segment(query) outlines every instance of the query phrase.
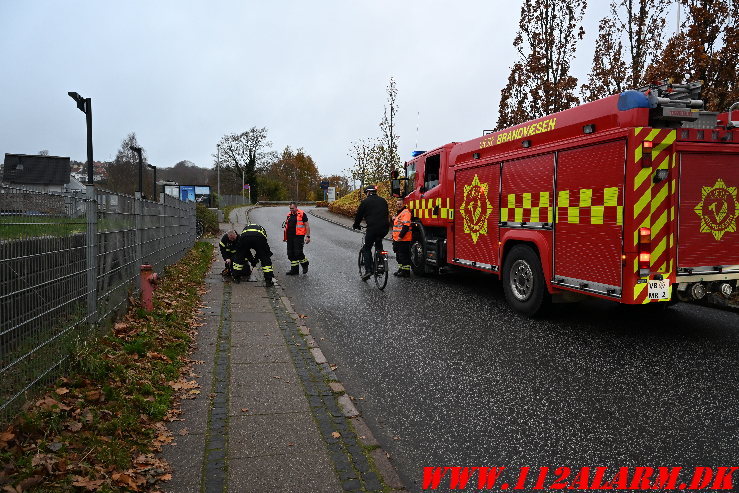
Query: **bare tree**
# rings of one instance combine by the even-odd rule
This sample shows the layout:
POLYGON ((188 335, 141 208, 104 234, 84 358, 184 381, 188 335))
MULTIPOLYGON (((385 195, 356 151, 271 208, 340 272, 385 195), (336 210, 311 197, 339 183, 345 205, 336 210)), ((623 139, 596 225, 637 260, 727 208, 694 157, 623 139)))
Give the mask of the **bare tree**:
POLYGON ((258 169, 267 167, 274 158, 274 153, 269 150, 272 144, 267 138, 267 127, 259 128, 254 127, 244 132, 224 135, 219 141, 220 151, 220 166, 225 170, 239 177, 243 177, 243 182, 250 185, 252 201, 257 199, 258 193, 257 173, 258 169))
POLYGON ((346 171, 353 181, 360 181, 360 188, 364 188, 365 183, 369 183, 370 174, 370 165, 372 150, 376 145, 366 139, 360 139, 352 143, 348 156, 354 160, 354 166, 346 171))
POLYGON ((391 76, 387 90, 387 104, 384 109, 383 117, 380 123, 381 135, 381 150, 385 153, 381 160, 385 163, 385 179, 388 179, 392 171, 400 168, 400 157, 398 153, 398 147, 399 137, 395 132, 395 118, 398 111, 397 96, 398 92, 395 80, 391 76))
POLYGON ((704 81, 703 97, 707 109, 715 111, 725 111, 734 102, 739 101, 739 78, 737 74, 737 61, 739 57, 739 0, 680 0, 680 4, 687 14, 678 32, 669 39, 659 60, 655 61, 647 70, 648 80, 659 80, 670 79, 676 82, 704 81))
POLYGON ((570 62, 574 57, 577 43, 584 35, 584 30, 580 24, 587 4, 586 0, 524 0, 521 10, 519 29, 513 44, 518 53, 518 59, 511 69, 507 85, 502 91, 497 125, 499 129, 521 123, 526 120, 536 118, 569 108, 579 103, 579 99, 575 94, 577 79, 570 74, 570 62))
POLYGON ((645 70, 664 43, 665 18, 669 4, 658 0, 612 0, 610 5, 611 15, 600 20, 598 37, 593 58, 593 65, 586 84, 581 87, 583 98, 589 102, 606 96, 642 86, 646 83, 645 70))

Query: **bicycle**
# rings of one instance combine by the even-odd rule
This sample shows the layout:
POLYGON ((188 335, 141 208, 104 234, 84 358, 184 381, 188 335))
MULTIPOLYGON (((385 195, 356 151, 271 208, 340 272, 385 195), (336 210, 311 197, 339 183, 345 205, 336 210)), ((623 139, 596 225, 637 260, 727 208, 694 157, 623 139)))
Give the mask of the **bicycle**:
POLYGON ((388 252, 384 250, 378 251, 375 249, 373 257, 373 268, 369 273, 365 267, 364 246, 366 234, 366 228, 363 227, 362 243, 359 251, 358 262, 358 266, 360 277, 364 277, 368 273, 372 276, 378 289, 383 290, 386 286, 388 278, 389 267, 388 264, 388 252))

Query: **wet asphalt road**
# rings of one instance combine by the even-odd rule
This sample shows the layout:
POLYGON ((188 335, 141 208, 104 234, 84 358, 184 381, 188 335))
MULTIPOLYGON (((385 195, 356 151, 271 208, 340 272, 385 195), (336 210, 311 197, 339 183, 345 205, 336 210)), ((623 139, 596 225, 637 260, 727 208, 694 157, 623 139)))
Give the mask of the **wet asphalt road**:
POLYGON ((489 275, 462 270, 439 277, 400 279, 391 277, 384 293, 357 278, 357 256, 361 235, 310 215, 313 242, 306 247, 311 272, 296 278, 283 275, 289 268, 280 227, 288 207, 255 209, 250 216, 268 229, 276 276, 285 287, 298 312, 308 316, 307 323, 351 396, 412 491, 421 491, 423 466, 695 466, 739 466, 739 313, 679 303, 667 311, 652 311, 593 299, 579 304, 557 305, 546 319, 530 320, 519 317, 505 303, 500 283, 489 275))

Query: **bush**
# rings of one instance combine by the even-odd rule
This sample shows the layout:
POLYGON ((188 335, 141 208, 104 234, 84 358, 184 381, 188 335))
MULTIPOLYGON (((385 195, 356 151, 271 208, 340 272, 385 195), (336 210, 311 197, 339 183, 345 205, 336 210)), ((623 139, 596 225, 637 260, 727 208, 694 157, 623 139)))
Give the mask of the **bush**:
MULTIPOLYGON (((363 191, 358 189, 348 194, 334 202, 328 205, 329 211, 350 217, 354 217, 355 214, 360 203, 365 197, 363 191)), ((389 182, 381 182, 376 184, 378 191, 378 195, 382 197, 388 202, 390 211, 394 211, 394 204, 390 194, 389 182)))
POLYGON ((218 218, 215 212, 200 204, 196 204, 196 220, 202 223, 205 229, 205 232, 210 234, 217 235, 219 234, 219 227, 218 218))
POLYGON ((326 201, 316 201, 315 206, 315 207, 319 208, 320 207, 328 207, 329 203, 326 201))

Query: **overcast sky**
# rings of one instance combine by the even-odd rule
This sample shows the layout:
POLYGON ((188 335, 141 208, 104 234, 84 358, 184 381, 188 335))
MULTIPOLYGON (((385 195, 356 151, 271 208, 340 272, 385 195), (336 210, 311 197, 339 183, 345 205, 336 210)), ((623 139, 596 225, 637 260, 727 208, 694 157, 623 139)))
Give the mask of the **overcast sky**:
MULTIPOLYGON (((389 78, 396 78, 399 109, 397 125, 401 158, 406 161, 412 150, 433 148, 452 141, 468 140, 495 126, 500 93, 515 57, 512 43, 519 21, 520 1, 469 0, 284 0, 279 2, 250 0, 150 1, 0 0, 0 153, 48 153, 86 161, 85 118, 66 93, 72 90, 92 99, 95 160, 112 160, 127 134, 134 131, 151 164, 167 168, 184 159, 204 167, 213 166, 216 143, 224 134, 244 131, 252 127, 266 127, 274 150, 301 147, 314 158, 321 174, 340 174, 352 164, 348 154, 351 141, 378 136, 389 78)), ((591 1, 585 19, 587 37, 573 63, 573 73, 583 82, 591 63, 597 20, 606 13, 608 3, 591 1)))

